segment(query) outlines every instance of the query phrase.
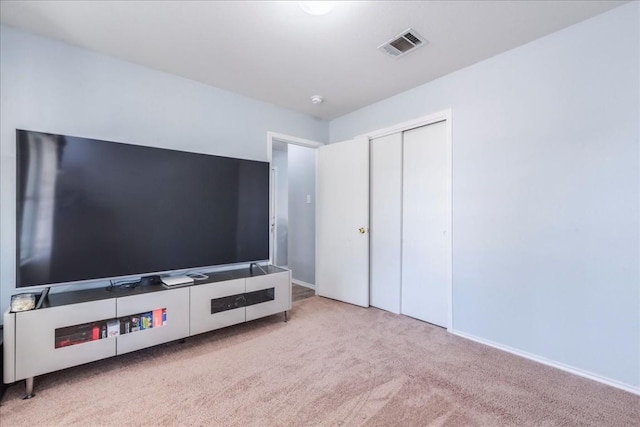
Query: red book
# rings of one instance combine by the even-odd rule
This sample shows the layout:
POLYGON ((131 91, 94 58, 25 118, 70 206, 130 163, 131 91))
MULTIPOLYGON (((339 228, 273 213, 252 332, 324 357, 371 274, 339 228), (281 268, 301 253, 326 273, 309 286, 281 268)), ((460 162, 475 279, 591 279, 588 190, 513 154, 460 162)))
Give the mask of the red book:
POLYGON ((153 327, 159 327, 163 325, 163 309, 157 309, 153 311, 153 327))
POLYGON ((92 340, 96 340, 100 339, 100 329, 98 326, 94 326, 92 330, 92 340))

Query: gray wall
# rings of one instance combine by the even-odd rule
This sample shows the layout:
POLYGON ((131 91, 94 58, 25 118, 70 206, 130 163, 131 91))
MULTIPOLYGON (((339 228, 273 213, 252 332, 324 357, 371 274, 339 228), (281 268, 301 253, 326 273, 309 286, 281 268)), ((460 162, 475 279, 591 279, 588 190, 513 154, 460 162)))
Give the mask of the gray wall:
POLYGON ((640 387, 639 156, 640 85, 639 42, 640 3, 630 2, 607 13, 332 121, 329 136, 334 142, 452 107, 453 183, 453 327, 457 331, 633 387, 640 387))
POLYGON ((267 161, 267 130, 319 141, 328 140, 328 126, 327 122, 195 82, 98 54, 49 39, 43 38, 5 26, 0 26, 0 278, 0 309, 4 311, 15 288, 15 129, 20 128, 221 155, 267 161))
POLYGON ((288 156, 287 151, 280 151, 274 150, 272 157, 272 166, 278 168, 277 183, 276 182, 277 190, 277 212, 276 210, 277 218, 277 257, 274 261, 277 266, 287 266, 288 262, 288 178, 288 156))
POLYGON ((288 153, 289 197, 288 201, 289 209, 289 225, 288 260, 293 279, 315 285, 315 197, 316 149, 289 144, 288 153), (311 196, 311 203, 307 203, 307 195, 311 196))

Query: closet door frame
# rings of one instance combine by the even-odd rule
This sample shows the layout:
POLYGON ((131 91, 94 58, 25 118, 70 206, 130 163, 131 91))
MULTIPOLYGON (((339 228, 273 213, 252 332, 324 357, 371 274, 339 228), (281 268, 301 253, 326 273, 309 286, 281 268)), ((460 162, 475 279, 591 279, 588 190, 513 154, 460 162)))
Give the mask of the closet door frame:
POLYGON ((446 109, 435 113, 420 117, 360 135, 360 137, 365 137, 370 140, 393 134, 444 121, 446 122, 446 134, 448 173, 448 179, 446 185, 450 203, 448 215, 448 255, 449 263, 447 283, 448 306, 447 311, 448 314, 447 331, 451 333, 454 329, 453 308, 452 256, 452 239, 453 235, 452 224, 452 207, 453 203, 452 196, 452 109, 446 109))

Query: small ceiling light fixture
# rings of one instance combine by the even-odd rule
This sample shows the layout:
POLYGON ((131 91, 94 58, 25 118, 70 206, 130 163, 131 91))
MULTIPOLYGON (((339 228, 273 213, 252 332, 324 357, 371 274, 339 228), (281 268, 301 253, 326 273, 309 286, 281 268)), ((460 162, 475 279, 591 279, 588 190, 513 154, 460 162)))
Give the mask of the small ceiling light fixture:
POLYGON ((323 97, 320 95, 315 95, 311 96, 311 102, 316 105, 322 103, 323 101, 323 97))
POLYGON ((335 5, 336 1, 299 1, 298 3, 302 10, 309 14, 317 16, 327 14, 332 11, 335 5))

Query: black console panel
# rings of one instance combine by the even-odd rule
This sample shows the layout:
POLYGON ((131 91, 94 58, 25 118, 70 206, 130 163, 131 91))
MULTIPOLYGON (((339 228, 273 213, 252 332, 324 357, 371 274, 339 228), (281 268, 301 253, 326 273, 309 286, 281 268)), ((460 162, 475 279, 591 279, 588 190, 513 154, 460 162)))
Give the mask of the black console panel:
POLYGON ((245 294, 245 298, 246 306, 254 305, 275 300, 275 288, 268 288, 260 290, 246 293, 245 294))
POLYGON ((217 298, 211 300, 211 314, 212 314, 258 304, 275 300, 275 287, 261 290, 217 298))

